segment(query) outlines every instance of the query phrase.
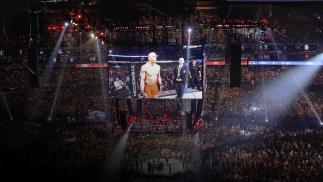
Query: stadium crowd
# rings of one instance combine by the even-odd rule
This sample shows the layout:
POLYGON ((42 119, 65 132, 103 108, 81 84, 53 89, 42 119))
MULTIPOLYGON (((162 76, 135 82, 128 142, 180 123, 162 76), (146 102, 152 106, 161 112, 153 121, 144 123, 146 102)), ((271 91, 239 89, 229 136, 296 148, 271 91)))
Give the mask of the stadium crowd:
MULTIPOLYGON (((155 176, 166 176, 163 181, 238 181, 322 181, 323 159, 323 131, 313 111, 314 107, 320 117, 323 112, 322 91, 323 71, 319 71, 310 87, 305 90, 307 97, 299 94, 291 106, 281 100, 283 116, 279 117, 276 113, 267 112, 267 108, 274 108, 278 105, 272 105, 264 99, 274 97, 272 92, 259 92, 265 84, 278 80, 294 66, 261 66, 243 65, 241 71, 242 83, 239 88, 229 88, 229 66, 207 66, 205 91, 203 97, 203 121, 196 132, 188 132, 184 129, 183 114, 180 109, 185 103, 180 100, 154 100, 136 101, 128 99, 108 98, 115 93, 111 89, 117 89, 116 78, 108 76, 118 74, 129 90, 130 80, 127 69, 121 70, 116 66, 112 69, 106 68, 77 68, 74 63, 101 63, 94 50, 95 45, 90 43, 89 36, 70 28, 64 37, 62 46, 51 70, 45 68, 51 54, 47 47, 53 47, 60 33, 55 32, 42 42, 44 49, 39 52, 40 61, 38 70, 34 70, 29 66, 26 49, 12 49, 12 45, 27 45, 26 37, 19 37, 15 40, 9 40, 6 34, 0 34, 1 47, 0 54, 0 91, 1 97, 0 112, 1 116, 0 129, 1 171, 18 171, 23 176, 39 176, 51 181, 67 180, 74 181, 82 181, 99 180, 100 176, 105 174, 104 167, 110 162, 109 157, 122 142, 123 137, 127 136, 121 172, 124 181, 153 181, 155 176), (40 86, 33 89, 31 82, 34 74, 38 74, 40 86), (127 126, 131 126, 128 133, 121 123, 122 116, 127 118, 127 126), (98 112, 105 113, 104 117, 91 115, 98 112), (312 103, 313 109, 308 103, 309 99, 312 103), (48 82, 44 82, 48 76, 48 82)), ((134 31, 129 35, 122 29, 116 29, 110 34, 115 43, 122 43, 149 45, 155 40, 144 31, 134 31), (133 42, 129 42, 129 37, 134 37, 133 42)), ((172 23, 173 27, 166 27, 172 30, 167 40, 161 35, 162 30, 157 30, 157 42, 168 43, 164 51, 159 54, 166 60, 175 56, 166 54, 177 47, 168 46, 181 44, 181 22, 171 19, 166 21, 172 23)), ((289 35, 294 24, 300 25, 310 20, 292 21, 294 15, 290 15, 286 18, 273 16, 276 31, 283 32, 279 41, 287 37, 303 37, 297 32, 289 35), (280 24, 287 25, 280 28, 280 24)), ((209 28, 206 32, 200 31, 203 35, 195 35, 200 39, 224 44, 226 33, 221 29, 209 28)), ((162 68, 165 89, 171 89, 173 79, 170 74, 175 67, 162 68)), ((315 40, 308 36, 297 41, 303 42, 315 40)), ((307 31, 312 29, 301 25, 298 31, 307 31)), ((224 47, 220 46, 216 51, 223 53, 224 47)), ((150 47, 142 49, 145 54, 150 47)), ((111 51, 118 53, 118 48, 111 51)))

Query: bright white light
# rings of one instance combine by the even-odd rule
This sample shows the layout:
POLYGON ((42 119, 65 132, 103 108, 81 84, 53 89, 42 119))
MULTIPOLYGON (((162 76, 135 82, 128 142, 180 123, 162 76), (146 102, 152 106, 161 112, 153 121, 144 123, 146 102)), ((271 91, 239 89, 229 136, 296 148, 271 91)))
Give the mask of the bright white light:
POLYGON ((91 38, 95 38, 94 33, 90 33, 91 38))
POLYGON ((320 116, 314 107, 308 96, 305 92, 306 91, 302 90, 303 98, 304 96, 305 100, 314 114, 321 125, 323 124, 321 120, 320 116))
POLYGON ((10 120, 13 120, 13 118, 10 111, 6 98, 3 92, 0 92, 0 93, 2 100, 2 101, 4 104, 10 118, 10 120))
POLYGON ((109 53, 112 54, 112 50, 109 50, 109 53))
POLYGON ((265 122, 268 122, 268 119, 266 118, 265 122))
POLYGON ((104 41, 101 41, 101 44, 104 45, 104 41))
POLYGON ((67 27, 69 24, 70 23, 66 22, 63 24, 67 27))
POLYGON ((304 50, 309 50, 309 45, 307 44, 304 45, 304 50))
POLYGON ((56 44, 50 55, 49 61, 46 66, 45 71, 44 71, 42 76, 44 79, 42 84, 41 87, 43 87, 43 84, 47 83, 52 72, 55 61, 56 63, 56 58, 59 51, 59 49, 63 40, 67 27, 65 25, 64 28, 60 35, 56 44))
MULTIPOLYGON (((291 69, 285 73, 280 75, 280 77, 270 82, 263 87, 259 92, 263 92, 263 95, 265 95, 265 102, 267 106, 265 106, 265 112, 269 113, 275 117, 285 114, 286 111, 290 106, 300 95, 302 91, 308 87, 311 83, 315 77, 316 73, 320 70, 320 66, 316 66, 317 64, 322 63, 323 58, 323 54, 320 54, 306 61, 313 62, 313 65, 308 66, 302 66, 296 67, 291 69)), ((258 109, 254 107, 250 107, 250 111, 257 111, 258 109)), ((250 100, 253 102, 257 102, 255 97, 250 100)))
POLYGON ((110 155, 108 159, 109 162, 105 164, 104 170, 106 170, 106 173, 104 173, 104 178, 108 179, 109 178, 114 178, 117 173, 120 172, 121 167, 127 145, 127 142, 129 137, 129 133, 133 124, 131 124, 128 128, 126 132, 119 140, 114 149, 110 155))
POLYGON ((190 28, 188 28, 188 32, 191 33, 192 29, 190 28))
POLYGON ((250 107, 251 111, 255 111, 253 112, 258 111, 260 110, 260 108, 256 106, 252 106, 250 107))

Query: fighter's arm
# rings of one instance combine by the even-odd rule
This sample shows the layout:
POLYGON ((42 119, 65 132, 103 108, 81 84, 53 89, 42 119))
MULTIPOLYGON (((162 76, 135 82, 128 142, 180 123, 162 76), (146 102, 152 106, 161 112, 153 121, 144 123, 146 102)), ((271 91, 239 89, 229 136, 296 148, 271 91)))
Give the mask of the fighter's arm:
POLYGON ((159 70, 157 78, 157 80, 160 86, 162 86, 162 79, 160 74, 160 70, 159 70))
POLYGON ((144 93, 145 79, 145 71, 143 67, 142 67, 140 71, 140 90, 142 94, 144 93))
POLYGON ((162 90, 163 86, 162 83, 162 79, 160 74, 161 70, 160 66, 159 69, 157 76, 157 81, 159 85, 159 89, 162 90))

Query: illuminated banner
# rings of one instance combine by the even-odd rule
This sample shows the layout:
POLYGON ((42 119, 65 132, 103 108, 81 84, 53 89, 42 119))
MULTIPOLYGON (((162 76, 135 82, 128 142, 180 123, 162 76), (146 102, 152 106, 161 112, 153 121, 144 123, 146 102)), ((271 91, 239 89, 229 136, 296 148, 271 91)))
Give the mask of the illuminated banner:
POLYGON ((75 67, 78 68, 99 68, 108 67, 108 64, 106 63, 99 63, 95 64, 75 64, 75 67))
MULTIPOLYGON (((211 66, 216 65, 225 65, 225 61, 224 60, 221 60, 217 61, 207 61, 206 64, 211 66)), ((246 65, 250 64, 250 62, 246 60, 241 60, 241 65, 246 65)))
POLYGON ((250 61, 249 64, 254 65, 289 65, 293 66, 302 65, 323 65, 323 63, 321 62, 305 61, 250 61))
POLYGON ((216 65, 225 65, 225 61, 207 61, 207 65, 211 65, 209 66, 216 65))
MULTIPOLYGON (((323 65, 323 63, 322 62, 304 61, 243 61, 242 59, 241 64, 242 65, 282 65, 299 66, 305 65, 310 66, 319 65, 323 65)), ((207 61, 207 65, 212 66, 221 65, 225 65, 225 61, 207 61)))

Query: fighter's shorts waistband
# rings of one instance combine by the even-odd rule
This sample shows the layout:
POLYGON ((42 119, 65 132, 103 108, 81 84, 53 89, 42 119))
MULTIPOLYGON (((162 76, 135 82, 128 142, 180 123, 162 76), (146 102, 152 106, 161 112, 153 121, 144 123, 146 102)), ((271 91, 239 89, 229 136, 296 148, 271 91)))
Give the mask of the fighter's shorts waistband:
POLYGON ((145 83, 145 85, 152 86, 158 85, 156 84, 158 83, 153 84, 149 84, 145 83))

